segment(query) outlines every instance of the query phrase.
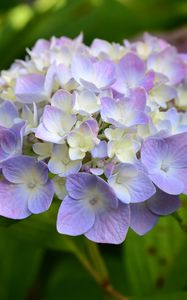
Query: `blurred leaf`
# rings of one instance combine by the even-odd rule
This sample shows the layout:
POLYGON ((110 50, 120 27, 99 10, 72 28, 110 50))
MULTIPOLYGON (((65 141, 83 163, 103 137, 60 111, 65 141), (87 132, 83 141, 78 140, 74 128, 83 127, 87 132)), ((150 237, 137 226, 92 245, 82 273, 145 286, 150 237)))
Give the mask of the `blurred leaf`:
POLYGON ((1 259, 0 260, 0 300, 20 299, 19 300, 25 299, 28 290, 32 285, 39 269, 42 258, 43 252, 42 250, 19 242, 11 239, 10 237, 7 237, 5 231, 3 235, 1 232, 0 255, 1 259))
MULTIPOLYGON (((38 38, 49 38, 53 35, 59 36, 66 35, 70 37, 74 37, 83 31, 85 35, 85 42, 89 43, 96 37, 118 42, 125 38, 131 37, 145 31, 157 31, 170 29, 183 24, 186 22, 186 14, 177 8, 177 1, 170 1, 164 2, 159 0, 149 1, 145 0, 141 1, 137 0, 128 1, 106 0, 72 0, 63 5, 63 1, 56 6, 46 10, 40 10, 37 5, 27 6, 28 16, 28 22, 24 20, 25 26, 20 29, 15 26, 13 20, 13 15, 10 20, 9 13, 0 28, 0 54, 3 58, 0 63, 0 68, 6 68, 12 63, 15 58, 23 57, 25 48, 33 45, 38 38), (32 14, 28 12, 32 9, 32 14), (150 14, 153 10, 155 14, 150 14)), ((19 21, 19 13, 21 18, 22 13, 18 8, 15 18, 19 21)))
POLYGON ((140 297, 134 297, 130 300, 186 300, 187 298, 187 292, 178 292, 174 293, 164 294, 153 295, 155 296, 143 297, 144 298, 140 297))
MULTIPOLYGON (((124 267, 127 273, 127 280, 129 284, 130 294, 135 295, 151 295, 162 290, 164 288, 168 274, 181 250, 183 246, 187 241, 187 238, 185 234, 178 225, 175 220, 170 217, 162 217, 155 228, 145 236, 141 237, 131 231, 128 236, 126 241, 124 244, 124 267)), ((187 263, 183 271, 187 273, 187 263)), ((169 291, 171 291, 173 287, 169 286, 169 291)))
POLYGON ((73 300, 77 299, 86 300, 104 300, 105 298, 102 293, 100 289, 93 279, 91 278, 73 256, 65 254, 67 255, 63 255, 62 259, 58 261, 53 271, 52 271, 48 280, 46 283, 46 288, 44 292, 44 297, 42 297, 42 300, 57 300, 64 299, 73 300))
POLYGON ((4 218, 0 217, 0 233, 5 233, 6 235, 18 240, 33 244, 40 247, 45 248, 55 249, 55 250, 75 252, 77 243, 81 248, 82 242, 82 238, 73 238, 59 234, 56 229, 56 222, 58 207, 61 201, 53 201, 53 203, 48 211, 44 213, 37 215, 33 215, 26 219, 17 221, 15 220, 11 220, 4 218))

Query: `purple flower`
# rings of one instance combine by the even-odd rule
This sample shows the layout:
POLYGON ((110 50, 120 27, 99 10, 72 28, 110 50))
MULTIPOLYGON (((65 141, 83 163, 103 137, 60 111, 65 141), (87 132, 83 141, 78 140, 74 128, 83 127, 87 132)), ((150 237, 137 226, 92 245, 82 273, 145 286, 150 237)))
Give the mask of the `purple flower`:
POLYGON ((149 176, 154 183, 162 190, 167 193, 176 195, 182 193, 187 193, 187 133, 183 133, 165 138, 150 138, 144 142, 141 151, 141 158, 142 162, 148 170, 149 176))
POLYGON ((124 203, 132 203, 141 202, 146 200, 152 196, 156 191, 155 187, 154 186, 149 178, 145 172, 135 165, 124 163, 117 165, 112 171, 112 173, 108 179, 109 185, 112 187, 116 194, 119 200, 120 200, 124 203))
POLYGON ((151 55, 148 59, 148 68, 152 69, 156 72, 160 73, 164 75, 169 79, 170 83, 171 84, 176 85, 174 84, 178 84, 184 79, 185 73, 185 68, 183 63, 176 51, 176 49, 170 46, 169 46, 159 53, 155 53, 151 55))
POLYGON ((129 210, 128 205, 122 204, 118 201, 113 191, 106 182, 97 176, 85 173, 80 173, 78 174, 69 176, 67 179, 66 187, 68 194, 64 199, 60 207, 57 220, 57 228, 58 232, 75 236, 83 234, 92 241, 103 243, 109 243, 118 244, 123 242, 127 233, 129 224, 129 210))
POLYGON ((117 127, 124 128, 129 127, 140 124, 145 124, 149 121, 148 117, 144 112, 145 107, 146 103, 146 95, 144 89, 140 88, 138 88, 132 93, 130 98, 115 99, 106 97, 101 100, 101 116, 104 121, 108 123, 110 123, 116 126, 117 127))
POLYGON ((14 156, 21 154, 22 151, 23 137, 25 126, 25 122, 21 122, 17 124, 16 124, 9 129, 8 128, 0 127, 0 166, 1 168, 1 163, 14 156))
POLYGON ((14 125, 14 121, 17 117, 18 119, 18 110, 14 104, 8 101, 4 101, 4 102, 0 104, 0 126, 8 128, 12 127, 14 125))
POLYGON ((52 201, 54 193, 54 188, 52 183, 50 179, 48 179, 48 170, 46 165, 42 162, 38 162, 33 158, 26 156, 18 156, 7 161, 3 165, 2 171, 5 179, 0 181, 0 215, 10 218, 15 219, 22 219, 27 217, 33 213, 36 214, 46 211, 49 207, 52 201))
POLYGON ((60 109, 56 107, 47 105, 49 106, 45 106, 44 115, 43 113, 42 121, 36 131, 36 137, 37 137, 46 141, 54 143, 60 144, 64 143, 65 138, 72 128, 76 121, 76 119, 75 115, 70 115, 66 113, 60 109))
POLYGON ((131 89, 134 89, 138 87, 142 87, 146 89, 145 90, 149 91, 154 85, 154 81, 155 75, 153 71, 148 71, 146 74, 146 66, 145 64, 136 54, 132 53, 128 53, 120 60, 117 66, 117 79, 113 86, 114 89, 119 92, 123 94, 128 95, 131 89))
POLYGON ((115 80, 115 71, 114 64, 109 60, 105 60, 93 62, 89 57, 78 54, 77 54, 73 57, 72 61, 71 68, 73 78, 80 84, 82 85, 89 90, 94 91, 92 92, 97 92, 101 89, 107 88, 113 84, 115 80))
POLYGON ((178 209, 180 205, 180 201, 178 197, 179 196, 171 195, 167 194, 162 191, 158 189, 157 190, 157 191, 155 195, 154 195, 149 199, 145 202, 133 204, 130 205, 131 217, 130 222, 130 226, 134 231, 140 235, 142 235, 152 229, 152 228, 156 223, 160 216, 163 216, 168 215, 174 212, 178 209))
POLYGON ((45 76, 41 74, 26 74, 19 77, 18 78, 16 82, 15 90, 15 94, 17 99, 17 101, 21 102, 26 103, 40 102, 46 100, 48 96, 45 90, 45 76))

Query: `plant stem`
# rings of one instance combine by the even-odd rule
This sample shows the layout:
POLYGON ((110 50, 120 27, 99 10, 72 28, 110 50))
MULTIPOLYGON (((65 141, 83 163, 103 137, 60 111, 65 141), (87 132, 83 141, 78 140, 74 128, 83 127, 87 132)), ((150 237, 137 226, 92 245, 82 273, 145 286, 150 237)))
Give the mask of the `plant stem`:
POLYGON ((71 250, 83 266, 94 279, 102 289, 106 295, 107 295, 117 300, 130 300, 125 296, 123 295, 115 289, 112 285, 110 281, 108 272, 105 264, 101 255, 97 244, 90 241, 86 239, 85 245, 89 256, 89 258, 85 255, 84 251, 82 252, 76 244, 77 243, 74 243, 72 239, 67 238, 66 241, 68 243, 71 250))

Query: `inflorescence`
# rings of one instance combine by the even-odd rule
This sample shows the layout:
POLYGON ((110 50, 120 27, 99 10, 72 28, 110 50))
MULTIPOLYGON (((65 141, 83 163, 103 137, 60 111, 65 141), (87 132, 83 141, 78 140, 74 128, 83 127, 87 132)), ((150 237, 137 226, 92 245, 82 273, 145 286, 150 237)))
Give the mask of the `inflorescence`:
POLYGON ((48 210, 55 195, 62 201, 57 215, 57 229, 59 233, 75 236, 83 234, 89 239, 96 242, 117 244, 123 242, 130 226, 137 234, 143 235, 153 227, 160 216, 171 214, 180 207, 179 195, 187 191, 187 54, 181 54, 164 40, 145 34, 143 40, 131 43, 125 39, 123 45, 95 39, 89 47, 82 43, 82 34, 74 40, 64 37, 49 40, 39 39, 24 60, 16 60, 8 71, 1 71, 0 84, 0 215, 12 219, 23 219, 33 214, 38 214, 48 210))

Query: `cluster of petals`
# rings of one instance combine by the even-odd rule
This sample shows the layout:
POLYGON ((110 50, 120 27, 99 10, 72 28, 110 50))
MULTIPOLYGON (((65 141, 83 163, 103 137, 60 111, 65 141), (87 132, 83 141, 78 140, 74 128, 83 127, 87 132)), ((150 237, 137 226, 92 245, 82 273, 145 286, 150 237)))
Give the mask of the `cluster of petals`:
POLYGON ((94 242, 118 244, 124 241, 129 227, 141 236, 153 228, 159 217, 171 214, 180 207, 179 195, 187 193, 187 54, 178 53, 176 49, 165 41, 146 33, 141 41, 131 43, 126 40, 121 44, 111 43, 96 38, 89 47, 84 44, 82 34, 76 38, 72 39, 65 37, 38 40, 32 49, 27 51, 26 60, 16 60, 9 69, 1 72, 0 81, 0 215, 11 219, 23 219, 33 214, 38 214, 48 210, 54 198, 58 198, 60 204, 57 219, 57 229, 59 233, 75 236, 82 234, 94 242))

